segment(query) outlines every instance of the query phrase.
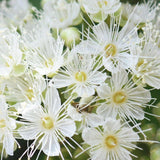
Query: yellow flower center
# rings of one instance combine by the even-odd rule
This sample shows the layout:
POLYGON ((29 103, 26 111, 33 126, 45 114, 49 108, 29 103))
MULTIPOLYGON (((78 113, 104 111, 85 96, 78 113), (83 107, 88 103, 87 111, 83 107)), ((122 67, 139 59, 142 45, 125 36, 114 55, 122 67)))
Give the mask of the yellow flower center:
POLYGON ((137 65, 135 66, 139 67, 144 64, 144 59, 139 59, 137 65))
POLYGON ((31 100, 34 98, 34 93, 32 88, 30 88, 26 91, 26 95, 30 101, 31 100))
POLYGON ((75 75, 75 79, 80 82, 82 82, 86 81, 87 77, 86 73, 82 71, 81 72, 77 72, 75 75))
POLYGON ((6 124, 4 119, 3 119, 1 120, 0 121, 0 128, 2 128, 6 127, 6 124))
POLYGON ((108 2, 105 0, 101 1, 98 1, 98 5, 101 9, 103 6, 107 6, 108 2))
POLYGON ((122 91, 117 91, 119 92, 115 92, 112 97, 113 102, 117 104, 121 104, 125 102, 127 98, 126 94, 122 91))
POLYGON ((151 67, 153 62, 151 60, 150 63, 145 59, 140 58, 138 61, 138 63, 136 65, 136 70, 140 72, 139 73, 143 74, 147 72, 150 72, 148 71, 152 68, 148 67, 151 65, 151 67))
POLYGON ((114 136, 110 135, 111 136, 107 136, 105 139, 105 145, 108 147, 106 148, 112 149, 116 147, 118 143, 117 140, 118 139, 114 136))
POLYGON ((42 125, 44 128, 49 130, 53 128, 54 127, 54 123, 52 118, 48 116, 44 117, 41 119, 42 123, 42 125))
POLYGON ((60 22, 64 22, 65 18, 60 18, 60 22))
POLYGON ((117 51, 117 49, 115 45, 113 44, 107 44, 105 47, 106 58, 107 57, 116 55, 117 51))
POLYGON ((54 62, 52 58, 50 58, 45 61, 45 65, 48 69, 49 67, 54 65, 54 62))
POLYGON ((5 62, 5 66, 7 67, 11 67, 10 66, 8 62, 5 62))

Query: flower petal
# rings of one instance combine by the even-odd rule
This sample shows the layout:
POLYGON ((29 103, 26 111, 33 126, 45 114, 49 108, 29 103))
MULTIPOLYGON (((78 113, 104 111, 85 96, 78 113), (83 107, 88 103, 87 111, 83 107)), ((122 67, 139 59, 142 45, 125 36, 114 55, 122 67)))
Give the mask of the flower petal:
POLYGON ((42 143, 42 149, 44 153, 48 156, 59 156, 60 150, 60 146, 56 137, 54 134, 50 134, 52 135, 44 135, 42 143))
POLYGON ((68 118, 64 119, 63 120, 63 121, 60 120, 57 125, 57 127, 61 132, 64 136, 71 137, 75 134, 76 128, 74 121, 68 118))
POLYGON ((6 136, 5 134, 3 142, 3 147, 4 147, 7 154, 9 155, 13 155, 14 147, 14 142, 15 140, 13 136, 9 131, 7 134, 6 132, 6 136))
POLYGON ((45 106, 49 107, 48 108, 48 113, 52 114, 52 116, 57 114, 59 111, 61 107, 61 102, 58 91, 57 90, 55 87, 51 86, 52 87, 48 87, 45 100, 45 106))
POLYGON ((85 142, 90 145, 94 145, 93 146, 97 145, 101 143, 103 137, 99 131, 97 129, 93 128, 88 128, 84 129, 82 133, 82 137, 85 142))

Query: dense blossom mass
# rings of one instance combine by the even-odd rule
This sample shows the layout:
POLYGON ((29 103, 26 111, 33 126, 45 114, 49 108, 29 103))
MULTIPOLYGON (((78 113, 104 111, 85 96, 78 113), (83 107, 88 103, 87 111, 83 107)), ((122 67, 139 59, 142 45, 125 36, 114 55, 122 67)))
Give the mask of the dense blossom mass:
MULTIPOLYGON (((25 159, 41 160, 41 158, 48 159, 58 157, 63 160, 75 159, 79 160, 83 159, 98 160, 131 160, 138 156, 135 150, 143 151, 139 143, 143 142, 150 145, 158 142, 160 138, 153 139, 150 128, 145 127, 144 122, 149 119, 148 114, 152 117, 157 116, 158 112, 152 110, 158 109, 158 105, 156 105, 159 101, 152 93, 160 90, 160 4, 153 0, 145 1, 140 4, 132 5, 128 3, 123 3, 118 0, 42 0, 40 9, 35 8, 28 0, 2 0, 0 3, 0 160, 11 158, 20 160, 25 159), (17 153, 20 153, 19 157, 13 158, 17 153)), ((151 152, 151 160, 159 160, 153 158, 153 152, 151 152)), ((141 158, 146 160, 145 156, 141 158)))

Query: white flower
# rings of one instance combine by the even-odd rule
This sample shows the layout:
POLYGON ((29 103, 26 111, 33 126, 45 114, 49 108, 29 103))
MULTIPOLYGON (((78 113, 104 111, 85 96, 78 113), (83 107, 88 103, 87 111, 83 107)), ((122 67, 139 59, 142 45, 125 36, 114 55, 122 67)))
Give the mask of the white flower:
POLYGON ((116 118, 118 115, 122 120, 127 120, 128 117, 130 121, 134 122, 134 119, 143 120, 144 118, 144 112, 142 108, 142 107, 146 107, 148 102, 151 100, 151 95, 149 91, 150 90, 145 89, 140 86, 135 86, 135 84, 130 80, 132 79, 128 79, 128 73, 125 71, 121 70, 120 72, 114 73, 109 81, 109 84, 104 84, 98 87, 97 90, 98 95, 101 99, 105 100, 104 102, 100 103, 100 105, 97 109, 97 113, 107 118, 108 117, 116 118))
POLYGON ((100 53, 103 57, 103 64, 107 70, 111 72, 115 72, 116 71, 120 68, 124 68, 125 69, 129 68, 131 64, 132 58, 130 54, 130 46, 135 46, 135 44, 139 43, 139 39, 137 35, 137 30, 138 29, 134 28, 133 29, 128 31, 128 28, 129 20, 124 27, 120 30, 119 25, 120 24, 115 24, 115 20, 112 16, 110 23, 110 27, 104 22, 102 22, 97 25, 93 26, 92 31, 93 29, 93 35, 92 33, 88 34, 90 35, 86 41, 82 41, 80 45, 78 46, 77 47, 78 52, 84 54, 94 54, 99 55, 100 53), (88 47, 83 47, 86 46, 88 47), (82 49, 84 48, 85 50, 82 49))
POLYGON ((66 146, 64 142, 70 143, 64 138, 66 137, 70 138, 74 135, 76 128, 73 120, 69 119, 67 115, 64 108, 62 108, 67 106, 61 106, 60 98, 56 89, 52 87, 49 87, 47 91, 45 99, 43 103, 44 107, 39 103, 35 104, 35 107, 31 107, 28 111, 26 110, 22 116, 22 118, 26 121, 24 126, 19 129, 19 132, 23 139, 28 140, 34 140, 34 141, 31 148, 32 148, 30 153, 29 156, 30 157, 34 154, 34 150, 35 150, 39 147, 40 147, 40 151, 43 151, 48 157, 51 156, 58 156, 58 155, 62 156, 62 154, 60 150, 60 141, 66 148, 66 146), (33 149, 32 147, 37 144, 37 146, 33 149))
POLYGON ((44 78, 38 75, 35 76, 31 73, 26 73, 25 75, 18 77, 13 77, 5 82, 7 89, 6 88, 5 93, 7 101, 12 102, 33 102, 37 101, 41 102, 41 96, 42 92, 46 89, 46 84, 44 78))
POLYGON ((44 20, 45 18, 46 23, 52 28, 64 28, 68 27, 68 26, 73 24, 74 20, 79 16, 80 12, 80 8, 79 4, 74 1, 70 3, 69 3, 64 0, 57 0, 59 1, 54 0, 50 0, 45 3, 43 8, 44 10, 43 15, 42 13, 44 20))
POLYGON ((0 33, 1 37, 0 35, 0 75, 7 78, 11 75, 18 76, 22 75, 25 71, 25 64, 22 58, 23 53, 22 52, 20 48, 20 38, 19 34, 15 31, 10 31, 7 29, 4 30, 4 31, 0 33))
POLYGON ((55 40, 52 36, 50 32, 50 28, 49 28, 44 25, 44 28, 43 26, 39 26, 43 22, 38 22, 38 25, 37 25, 28 33, 23 35, 24 43, 23 41, 24 47, 24 51, 25 49, 27 63, 30 65, 31 69, 35 70, 36 71, 41 75, 46 75, 50 77, 52 77, 58 71, 60 67, 64 65, 64 55, 65 53, 63 52, 64 42, 60 39, 59 35, 55 40))
POLYGON ((131 155, 134 155, 130 152, 131 148, 132 150, 136 148, 137 148, 135 144, 133 144, 139 140, 139 137, 137 133, 133 131, 132 127, 124 126, 124 124, 121 124, 119 120, 109 119, 107 119, 107 120, 104 124, 102 129, 90 128, 85 128, 82 134, 82 137, 86 143, 90 145, 90 152, 91 160, 99 160, 97 159, 104 160, 132 160, 131 155))
POLYGON ((142 23, 145 23, 153 21, 154 17, 155 19, 156 13, 156 4, 154 0, 150 0, 150 1, 137 5, 136 4, 136 8, 131 20, 135 25, 142 23))
POLYGON ((9 155, 13 155, 14 149, 14 145, 16 141, 13 135, 14 131, 16 128, 16 120, 12 118, 9 117, 8 105, 7 105, 4 97, 2 96, 0 96, 0 143, 2 143, 3 144, 1 158, 2 160, 4 151, 5 149, 5 152, 9 155))
POLYGON ((141 80, 142 84, 148 84, 148 85, 157 89, 160 89, 160 57, 159 59, 160 52, 160 48, 158 48, 158 44, 157 37, 159 37, 159 31, 156 31, 151 24, 151 27, 150 25, 146 27, 144 30, 145 35, 140 45, 135 48, 132 48, 131 51, 134 57, 134 60, 131 68, 135 79, 137 79, 141 80), (147 28, 150 27, 152 28, 147 28))
POLYGON ((94 17, 94 16, 96 17, 101 16, 102 20, 105 20, 107 18, 108 14, 112 14, 114 13, 120 8, 121 4, 119 0, 91 0, 93 1, 89 0, 80 0, 80 2, 82 6, 83 8, 84 6, 85 11, 90 14, 90 15, 94 17))
POLYGON ((7 4, 6 1, 2 1, 0 5, 0 17, 1 15, 0 19, 2 23, 3 21, 3 26, 9 27, 10 26, 12 25, 10 24, 17 26, 21 24, 22 24, 25 19, 30 14, 29 11, 30 7, 29 2, 28 0, 10 0, 10 2, 9 0, 7 4))
POLYGON ((129 24, 128 24, 130 28, 134 28, 132 27, 137 26, 137 28, 139 28, 143 29, 143 28, 146 24, 146 23, 150 22, 154 22, 156 18, 156 4, 154 0, 151 0, 147 2, 145 0, 144 3, 142 3, 138 5, 132 5, 128 3, 126 3, 122 4, 122 13, 121 26, 123 26, 129 18, 129 24), (131 13, 132 15, 130 19, 130 17, 131 13))
MULTIPOLYGON (((73 49, 73 53, 71 53, 73 59, 67 64, 60 71, 57 75, 53 77, 52 81, 57 88, 65 87, 69 86, 70 88, 68 89, 72 91, 72 93, 77 93, 78 95, 79 96, 84 97, 88 97, 94 95, 95 91, 95 89, 97 86, 98 85, 105 81, 106 77, 106 75, 98 70, 102 67, 101 66, 94 57, 88 56, 84 56, 78 55, 73 49)), ((68 92, 68 90, 65 91, 68 92)))

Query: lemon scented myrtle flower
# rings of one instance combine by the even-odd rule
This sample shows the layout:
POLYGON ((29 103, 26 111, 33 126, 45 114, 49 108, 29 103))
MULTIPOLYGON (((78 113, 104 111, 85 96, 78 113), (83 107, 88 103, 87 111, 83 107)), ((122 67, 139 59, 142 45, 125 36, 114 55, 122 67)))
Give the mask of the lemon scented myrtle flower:
POLYGON ((69 88, 72 92, 73 93, 77 93, 78 96, 83 97, 88 97, 94 95, 95 91, 95 88, 100 84, 104 82, 107 77, 105 74, 100 71, 97 71, 101 68, 101 64, 100 63, 96 61, 95 57, 93 57, 85 55, 86 56, 78 55, 73 49, 73 59, 62 69, 60 71, 55 77, 53 77, 52 81, 57 88, 67 87, 71 87, 69 88), (96 65, 97 63, 97 67, 96 65))
MULTIPOLYGON (((27 110, 22 114, 22 118, 26 121, 23 126, 19 129, 19 133, 22 137, 23 139, 28 140, 34 140, 32 146, 34 146, 34 149, 30 151, 29 157, 32 157, 35 151, 39 148, 40 148, 40 152, 42 151, 48 156, 46 157, 53 156, 59 156, 59 155, 63 158, 62 151, 61 153, 60 146, 60 142, 66 147, 65 142, 70 143, 64 138, 66 137, 71 138, 75 133, 76 128, 75 125, 74 121, 72 120, 68 117, 66 112, 64 106, 61 105, 60 98, 57 90, 53 87, 49 87, 47 91, 44 103, 43 101, 45 109, 43 107, 39 102, 27 110)), ((70 151, 66 148, 67 149, 70 155, 71 155, 70 151)))
POLYGON ((132 80, 128 78, 128 74, 126 71, 122 70, 120 72, 114 73, 109 81, 109 84, 103 84, 97 88, 97 91, 99 98, 105 100, 104 102, 100 103, 98 108, 97 109, 97 113, 103 116, 104 117, 108 117, 117 118, 117 116, 124 120, 130 119, 130 121, 134 122, 134 119, 141 120, 145 119, 144 118, 144 114, 143 107, 145 108, 146 107, 148 102, 150 102, 151 98, 151 96, 150 91, 140 86, 136 86, 134 82, 132 82, 132 80))
POLYGON ((138 141, 139 141, 139 137, 137 133, 133 131, 134 130, 130 127, 120 123, 120 120, 110 119, 110 118, 106 120, 106 121, 102 127, 101 129, 93 128, 87 128, 83 130, 82 137, 85 143, 89 145, 90 146, 89 149, 90 156, 92 160, 98 160, 96 159, 107 160, 132 160, 131 156, 133 156, 130 151, 130 149, 136 149, 137 147, 134 143, 138 141))

